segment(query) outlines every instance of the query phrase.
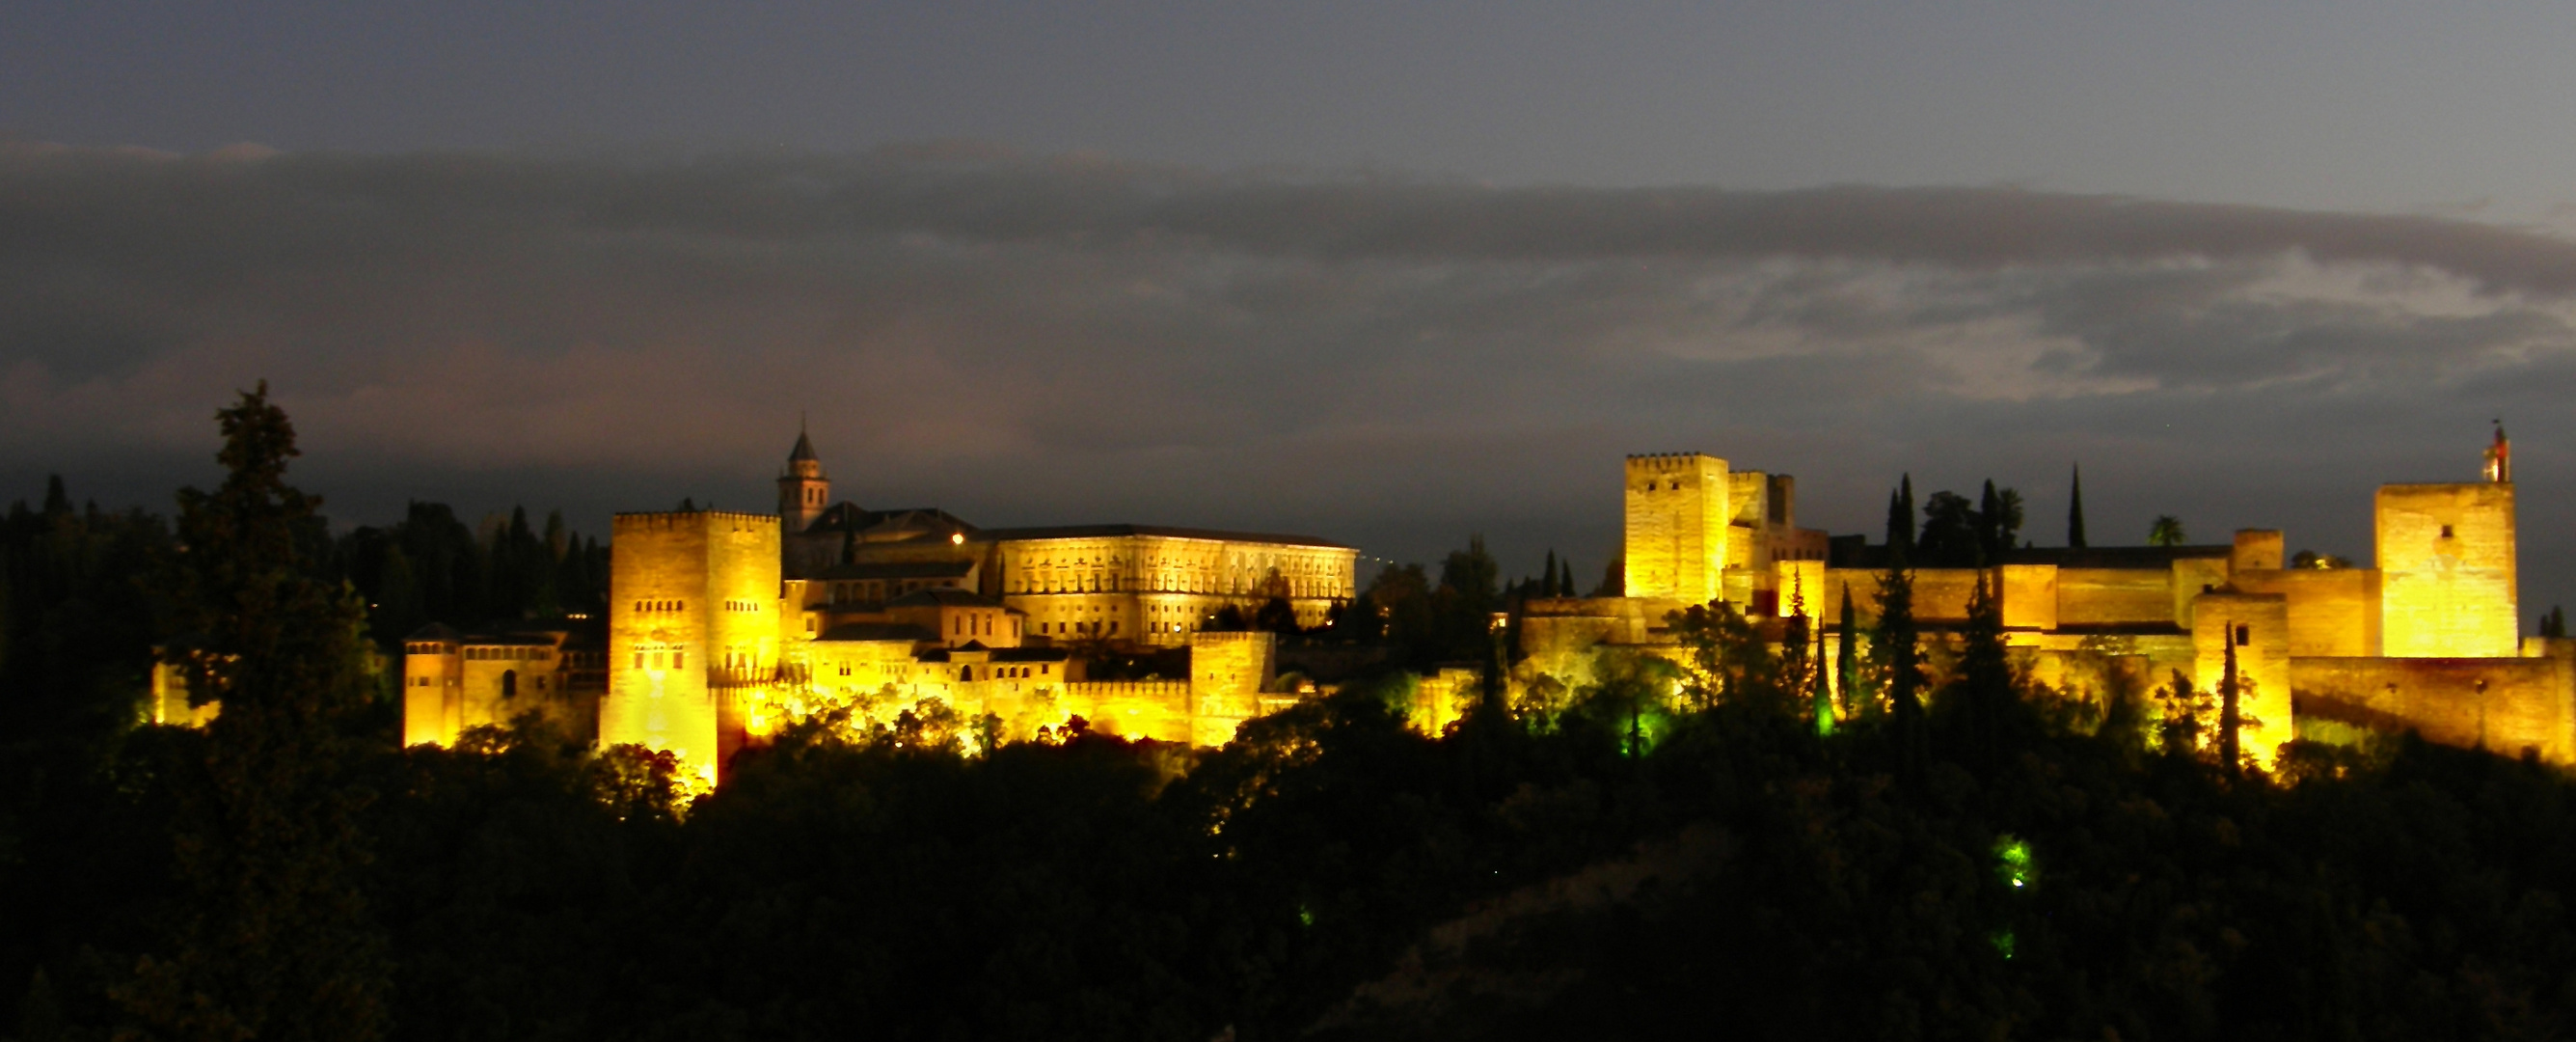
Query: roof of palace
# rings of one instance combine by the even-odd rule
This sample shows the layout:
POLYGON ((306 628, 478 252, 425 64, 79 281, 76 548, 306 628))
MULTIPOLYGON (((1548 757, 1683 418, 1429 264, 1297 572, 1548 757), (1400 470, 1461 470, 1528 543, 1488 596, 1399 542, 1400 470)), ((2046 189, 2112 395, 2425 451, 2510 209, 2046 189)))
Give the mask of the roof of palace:
POLYGON ((947 579, 963 578, 974 570, 975 561, 946 561, 888 562, 831 565, 815 571, 812 577, 818 580, 947 579))
POLYGON ((1245 543, 1258 543, 1340 549, 1349 549, 1346 545, 1310 536, 1267 533, 1255 533, 1196 528, 1121 523, 996 529, 988 529, 970 537, 993 542, 1058 539, 1136 536, 1152 536, 1245 543))

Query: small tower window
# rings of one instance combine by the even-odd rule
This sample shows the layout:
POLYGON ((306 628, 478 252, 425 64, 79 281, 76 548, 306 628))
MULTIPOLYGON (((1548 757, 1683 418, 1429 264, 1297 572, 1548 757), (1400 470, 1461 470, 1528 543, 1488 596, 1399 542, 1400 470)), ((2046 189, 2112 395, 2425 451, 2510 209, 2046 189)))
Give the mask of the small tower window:
POLYGON ((2453 526, 2447 524, 2441 526, 2440 537, 2445 539, 2454 538, 2453 526))
POLYGON ((2239 646, 2250 646, 2250 626, 2239 624, 2234 629, 2235 643, 2239 646))

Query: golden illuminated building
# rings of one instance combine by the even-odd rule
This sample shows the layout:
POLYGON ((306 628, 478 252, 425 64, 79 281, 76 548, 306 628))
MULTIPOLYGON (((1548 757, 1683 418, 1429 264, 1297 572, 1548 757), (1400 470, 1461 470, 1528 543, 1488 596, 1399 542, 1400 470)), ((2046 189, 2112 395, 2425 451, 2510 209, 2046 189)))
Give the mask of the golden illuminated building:
POLYGON ((467 728, 506 725, 531 712, 573 738, 588 739, 596 737, 601 696, 607 687, 604 630, 594 620, 579 618, 553 623, 524 623, 468 636, 438 623, 427 626, 404 639, 403 700, 404 744, 452 745, 467 728))
POLYGON ((605 745, 634 744, 673 753, 708 783, 715 781, 717 768, 743 740, 746 718, 764 686, 776 678, 780 662, 779 518, 770 515, 709 511, 618 514, 613 523, 608 630, 608 683, 599 718, 599 738, 605 745))
MULTIPOLYGON (((1209 746, 1227 741, 1241 722, 1316 693, 1320 686, 1280 669, 1277 637, 1208 625, 1218 611, 1286 610, 1310 627, 1356 595, 1355 550, 1316 539, 1135 525, 983 529, 937 509, 870 510, 832 499, 820 459, 801 434, 779 483, 779 515, 697 511, 618 515, 605 632, 539 625, 466 636, 434 626, 406 642, 405 741, 451 744, 463 730, 536 712, 578 734, 588 718, 599 741, 672 751, 706 784, 734 750, 793 721, 835 712, 855 726, 930 718, 972 722, 979 740, 1023 738, 1078 717, 1111 734, 1209 746), (1092 679, 1085 666, 1098 652, 1188 648, 1185 674, 1134 680, 1092 679)), ((2011 549, 1989 568, 1912 568, 1915 617, 1936 668, 1952 659, 1980 583, 1997 597, 2010 656, 2032 679, 2070 692, 2097 691, 2113 680, 2216 691, 2233 658, 2247 753, 2267 763, 2288 739, 2412 727, 2434 740, 2576 762, 2576 641, 2519 636, 2511 451, 2499 431, 2477 483, 2384 485, 2374 501, 2377 567, 2305 567, 2285 559, 2281 531, 2246 529, 2223 545, 2011 549)), ((1765 627, 1793 612, 1825 627, 1827 655, 1841 652, 1834 628, 1848 599, 1867 639, 1888 549, 1796 526, 1795 480, 1692 453, 1628 457, 1624 466, 1624 597, 1534 599, 1522 606, 1514 685, 1584 683, 1601 648, 1678 655, 1667 615, 1689 605, 1723 601, 1765 627)), ((1448 669, 1412 679, 1412 720, 1435 732, 1477 691, 1474 670, 1448 669)), ((172 719, 196 719, 173 675, 156 670, 155 710, 172 719)))
POLYGON ((733 752, 793 721, 838 712, 856 727, 947 713, 962 721, 990 720, 999 738, 1022 738, 1081 716, 1092 729, 1134 738, 1221 745, 1241 721, 1293 701, 1276 671, 1274 635, 1209 629, 1214 615, 1282 605, 1303 625, 1319 625, 1355 594, 1356 550, 1317 539, 1137 525, 983 529, 934 508, 871 510, 831 499, 830 478, 802 432, 779 479, 778 515, 698 511, 620 514, 613 523, 610 604, 603 635, 584 646, 579 628, 537 628, 468 636, 432 626, 406 642, 405 742, 452 745, 466 728, 506 724, 529 711, 606 745, 634 744, 674 754, 698 784, 713 784, 733 752), (1077 652, 1189 648, 1190 672, 1167 679, 1091 681, 1077 652))
MULTIPOLYGON (((2216 691, 2233 646, 2248 752, 2267 763, 2280 744, 2303 734, 2414 728, 2435 740, 2576 762, 2576 642, 2520 636, 2510 449, 2499 427, 2477 482, 2383 485, 2374 502, 2377 568, 2290 566, 2279 530, 2242 530, 2229 545, 2013 549, 1991 568, 1912 568, 1915 617, 1929 645, 1955 647, 1979 582, 1996 591, 2012 656, 2034 679, 2067 689, 2098 688, 2110 672, 2159 684, 2178 674, 2202 692, 2216 691)), ((1721 599, 1761 623, 1797 610, 1830 625, 1850 597, 1863 633, 1876 622, 1877 592, 1888 565, 1887 548, 1794 528, 1790 478, 1730 471, 1725 460, 1694 453, 1629 457, 1625 464, 1626 597, 1537 599, 1522 614, 1520 682, 1584 683, 1597 648, 1678 655, 1664 616, 1679 606, 1721 599), (1757 510, 1743 500, 1757 493, 1769 500, 1757 510)))

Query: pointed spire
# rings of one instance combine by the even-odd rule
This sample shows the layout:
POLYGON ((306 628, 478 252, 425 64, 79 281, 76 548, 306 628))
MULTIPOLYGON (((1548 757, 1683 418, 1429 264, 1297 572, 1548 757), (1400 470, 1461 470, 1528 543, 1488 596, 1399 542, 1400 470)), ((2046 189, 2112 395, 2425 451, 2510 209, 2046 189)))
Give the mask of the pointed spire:
POLYGON ((800 411, 800 424, 799 437, 788 459, 789 463, 808 462, 819 462, 819 457, 812 447, 806 429, 806 423, 803 415, 800 411))

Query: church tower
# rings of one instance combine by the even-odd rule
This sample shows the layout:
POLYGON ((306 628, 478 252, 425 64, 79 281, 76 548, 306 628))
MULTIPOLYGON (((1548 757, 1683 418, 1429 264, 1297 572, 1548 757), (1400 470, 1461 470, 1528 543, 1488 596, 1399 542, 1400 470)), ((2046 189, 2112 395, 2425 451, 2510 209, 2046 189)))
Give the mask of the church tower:
POLYGON ((824 511, 830 503, 830 483, 801 423, 799 437, 788 459, 786 468, 779 479, 779 512, 785 533, 789 535, 802 534, 824 511))

